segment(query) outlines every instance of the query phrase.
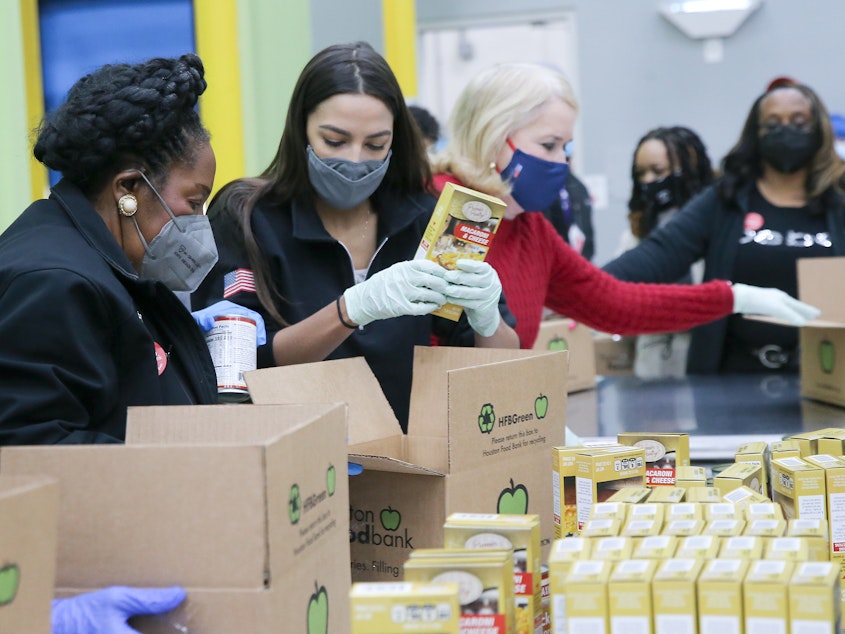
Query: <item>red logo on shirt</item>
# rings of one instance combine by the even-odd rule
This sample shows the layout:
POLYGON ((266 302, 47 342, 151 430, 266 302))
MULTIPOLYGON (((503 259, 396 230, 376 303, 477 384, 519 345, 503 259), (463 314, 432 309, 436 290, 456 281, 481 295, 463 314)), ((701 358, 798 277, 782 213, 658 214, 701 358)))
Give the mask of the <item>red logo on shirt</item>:
POLYGON ((154 342, 155 355, 157 364, 158 373, 159 377, 164 371, 167 365, 167 355, 166 353, 158 342, 154 342))
POLYGON ((744 222, 744 230, 751 230, 755 231, 759 229, 763 226, 765 222, 764 217, 760 214, 756 212, 748 212, 745 217, 744 222))

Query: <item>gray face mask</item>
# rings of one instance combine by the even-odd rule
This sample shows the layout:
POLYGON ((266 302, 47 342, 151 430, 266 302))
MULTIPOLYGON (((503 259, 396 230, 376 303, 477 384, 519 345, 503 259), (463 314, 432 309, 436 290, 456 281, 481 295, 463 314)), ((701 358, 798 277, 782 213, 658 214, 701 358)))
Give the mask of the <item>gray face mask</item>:
POLYGON ((307 151, 309 180, 320 198, 333 207, 339 209, 350 209, 358 205, 370 197, 380 185, 387 171, 392 151, 389 151, 386 159, 355 162, 337 158, 319 159, 309 144, 307 151))
POLYGON ((173 291, 194 292, 219 259, 212 230, 208 218, 203 214, 176 217, 158 192, 143 173, 139 172, 151 189, 171 219, 164 226, 157 236, 148 244, 144 238, 133 214, 132 218, 145 250, 140 272, 140 278, 160 281, 173 291))

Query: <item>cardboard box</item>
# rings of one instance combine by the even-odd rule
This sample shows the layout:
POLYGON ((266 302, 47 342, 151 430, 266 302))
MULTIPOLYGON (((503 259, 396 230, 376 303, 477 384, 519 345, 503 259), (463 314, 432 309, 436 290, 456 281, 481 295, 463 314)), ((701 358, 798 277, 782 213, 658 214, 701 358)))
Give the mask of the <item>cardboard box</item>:
MULTIPOLYGON (((455 262, 459 259, 485 260, 486 256, 506 208, 506 203, 500 199, 453 183, 447 183, 441 192, 414 259, 429 259, 448 269, 456 269, 455 262)), ((448 303, 431 313, 455 321, 461 317, 462 307, 448 303)))
POLYGON ((796 565, 789 584, 789 606, 791 634, 839 634, 842 620, 842 606, 840 598, 840 568, 832 562, 804 562, 796 565))
POLYGON ((244 375, 254 402, 346 402, 349 407, 349 459, 364 466, 364 473, 350 479, 350 541, 353 581, 397 581, 411 549, 442 547, 444 519, 452 512, 540 515, 543 559, 547 558, 553 538, 552 447, 564 445, 567 393, 560 376, 567 364, 568 352, 442 347, 416 347, 408 433, 403 433, 375 378, 362 357, 258 370, 244 375))
POLYGON ((597 375, 604 376, 619 376, 632 375, 635 361, 635 337, 625 337, 603 333, 594 333, 595 366, 597 375))
POLYGON ((407 582, 373 582, 353 584, 350 594, 352 634, 393 634, 418 633, 424 628, 429 631, 435 631, 439 634, 459 634, 459 583, 420 584, 407 582))
POLYGON ((699 631, 703 633, 716 632, 743 632, 743 604, 742 593, 743 581, 750 562, 742 559, 715 559, 707 562, 699 575, 697 591, 698 605, 699 631))
POLYGON ((798 458, 783 458, 772 460, 772 501, 781 504, 786 519, 804 518, 811 519, 827 519, 825 498, 826 492, 825 475, 824 470, 798 458))
POLYGON ((609 578, 608 589, 609 604, 608 615, 612 632, 648 632, 652 627, 653 617, 652 580, 658 563, 656 560, 635 559, 617 562, 609 578))
POLYGON ((697 579, 705 562, 701 559, 690 558, 684 559, 673 558, 662 561, 658 567, 652 580, 654 615, 654 634, 696 634, 698 630, 697 597, 697 579))
POLYGON ((604 501, 621 488, 630 487, 643 488, 645 484, 645 450, 638 447, 608 447, 593 453, 580 453, 576 455, 576 488, 577 510, 579 530, 589 518, 593 504, 604 501))
POLYGON ((623 445, 641 447, 645 450, 646 470, 646 486, 650 487, 667 486, 674 486, 677 466, 690 466, 689 445, 689 435, 685 433, 633 432, 622 432, 617 435, 617 442, 623 445))
POLYGON ((270 632, 284 623, 311 624, 311 631, 350 631, 349 611, 348 478, 344 475, 346 458, 346 407, 340 404, 283 406, 227 405, 128 408, 126 445, 6 447, 0 449, 0 473, 16 475, 45 474, 59 481, 58 548, 56 586, 61 596, 113 585, 156 586, 182 585, 188 589, 188 600, 166 617, 140 618, 132 626, 147 634, 172 632, 175 624, 187 631, 217 634, 236 632, 270 632))
POLYGON ((552 318, 541 322, 536 341, 533 350, 550 351, 568 350, 570 354, 568 371, 566 377, 567 390, 571 393, 596 387, 596 370, 594 345, 592 331, 586 326, 570 319, 558 318, 552 318))
POLYGON ((53 597, 56 563, 57 541, 58 485, 55 480, 40 476, 18 477, 1 475, 0 480, 0 587, 0 632, 36 634, 49 634, 51 630, 51 601, 53 597))
POLYGON ((793 563, 785 561, 775 561, 760 560, 751 562, 743 584, 743 602, 746 632, 789 632, 788 594, 789 580, 793 571, 793 563))

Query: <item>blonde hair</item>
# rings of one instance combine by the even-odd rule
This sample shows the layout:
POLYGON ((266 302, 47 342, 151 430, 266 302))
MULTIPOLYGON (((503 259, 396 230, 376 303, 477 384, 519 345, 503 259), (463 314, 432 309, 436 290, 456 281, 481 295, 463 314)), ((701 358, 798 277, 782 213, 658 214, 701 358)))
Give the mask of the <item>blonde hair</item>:
POLYGON ((446 148, 432 159, 434 173, 450 173, 468 187, 498 196, 510 194, 510 186, 501 179, 497 171, 492 167, 507 138, 537 116, 537 110, 553 97, 560 97, 577 112, 578 105, 571 86, 563 75, 549 67, 530 63, 510 63, 496 65, 477 75, 464 89, 458 98, 449 120, 449 142, 446 148))

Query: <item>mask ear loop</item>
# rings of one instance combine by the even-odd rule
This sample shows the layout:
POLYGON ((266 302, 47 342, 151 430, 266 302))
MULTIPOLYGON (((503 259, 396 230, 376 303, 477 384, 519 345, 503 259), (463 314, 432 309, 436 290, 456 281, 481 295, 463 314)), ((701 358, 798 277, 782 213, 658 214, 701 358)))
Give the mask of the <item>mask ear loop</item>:
MULTIPOLYGON (((137 170, 137 172, 150 188, 171 219, 174 225, 183 234, 186 232, 180 226, 175 216, 172 211, 156 189, 151 183, 145 174, 141 170, 137 170)), ((149 244, 144 237, 137 222, 136 213, 130 217, 133 222, 137 233, 144 247, 146 253, 151 259, 156 259, 150 248, 149 244)))

